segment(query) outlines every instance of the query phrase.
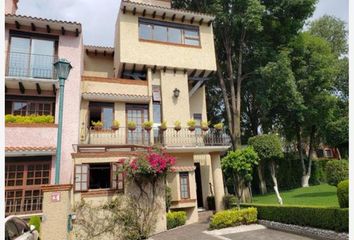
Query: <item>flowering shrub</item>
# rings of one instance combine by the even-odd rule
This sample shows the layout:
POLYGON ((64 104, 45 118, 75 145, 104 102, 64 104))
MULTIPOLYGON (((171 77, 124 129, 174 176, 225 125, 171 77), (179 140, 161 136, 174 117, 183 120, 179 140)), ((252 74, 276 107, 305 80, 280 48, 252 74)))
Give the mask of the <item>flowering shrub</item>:
POLYGON ((167 153, 163 149, 155 148, 149 148, 146 153, 139 154, 137 157, 132 160, 128 160, 122 159, 118 161, 122 164, 122 170, 128 178, 134 179, 141 178, 155 179, 166 175, 168 171, 170 171, 172 166, 175 164, 175 158, 167 153))

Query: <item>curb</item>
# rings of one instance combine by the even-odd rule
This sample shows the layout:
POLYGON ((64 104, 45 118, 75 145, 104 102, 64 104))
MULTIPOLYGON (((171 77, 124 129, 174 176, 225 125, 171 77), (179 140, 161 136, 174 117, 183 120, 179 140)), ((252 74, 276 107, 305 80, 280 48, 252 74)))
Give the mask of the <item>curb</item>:
POLYGON ((258 223, 268 228, 285 232, 293 233, 304 236, 320 240, 348 240, 349 238, 349 234, 347 233, 338 233, 334 231, 315 228, 296 225, 280 223, 279 222, 275 222, 264 220, 258 220, 258 223))

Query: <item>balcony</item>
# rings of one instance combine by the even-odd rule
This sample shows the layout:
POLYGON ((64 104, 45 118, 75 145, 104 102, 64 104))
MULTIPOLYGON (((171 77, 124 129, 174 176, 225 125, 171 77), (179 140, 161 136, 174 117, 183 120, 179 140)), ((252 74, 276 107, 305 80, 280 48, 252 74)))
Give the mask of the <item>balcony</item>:
POLYGON ((52 92, 57 81, 56 73, 53 64, 57 61, 58 57, 57 56, 36 54, 23 53, 19 52, 9 52, 7 56, 6 68, 5 77, 5 82, 6 86, 5 90, 10 89, 19 89, 23 95, 27 89, 33 90, 37 90, 39 95, 43 90, 52 92))
POLYGON ((219 131, 214 129, 210 129, 206 131, 202 131, 201 129, 196 129, 195 131, 191 131, 187 128, 183 128, 177 132, 174 128, 169 128, 165 131, 161 131, 157 128, 152 129, 151 131, 147 131, 141 128, 131 131, 126 128, 121 128, 115 131, 111 130, 104 130, 98 131, 91 128, 87 130, 86 134, 82 135, 81 144, 104 145, 132 145, 149 146, 158 144, 167 147, 199 147, 222 146, 230 146, 231 144, 230 138, 223 130, 219 131))
POLYGON ((27 78, 42 79, 56 79, 56 75, 55 70, 53 64, 57 61, 58 57, 56 56, 45 55, 37 54, 32 54, 17 52, 9 52, 7 58, 6 76, 9 77, 27 78))

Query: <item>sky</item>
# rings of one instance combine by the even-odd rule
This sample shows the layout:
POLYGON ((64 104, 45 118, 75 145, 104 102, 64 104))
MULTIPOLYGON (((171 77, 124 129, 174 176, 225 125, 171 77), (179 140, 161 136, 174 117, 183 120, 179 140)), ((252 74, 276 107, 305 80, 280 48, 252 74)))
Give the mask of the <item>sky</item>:
MULTIPOLYGON (((76 21, 82 24, 84 40, 84 45, 113 46, 114 38, 114 31, 116 19, 118 12, 120 0, 36 0, 20 0, 18 6, 17 14, 61 20, 72 21, 76 21)), ((319 0, 313 15, 309 20, 314 20, 326 14, 329 15, 333 15, 347 22, 349 21, 349 0, 319 0)))

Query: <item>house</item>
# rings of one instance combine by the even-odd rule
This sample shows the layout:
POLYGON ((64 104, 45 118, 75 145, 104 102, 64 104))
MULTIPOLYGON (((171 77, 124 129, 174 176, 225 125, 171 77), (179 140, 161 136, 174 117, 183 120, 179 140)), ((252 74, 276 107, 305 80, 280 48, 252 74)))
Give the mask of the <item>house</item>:
MULTIPOLYGON (((5 93, 6 115, 48 115, 54 117, 54 122, 42 123, 6 123, 5 174, 6 215, 17 214, 27 217, 33 214, 41 215, 44 210, 42 238, 55 239, 62 235, 69 236, 67 224, 71 222, 73 206, 83 199, 95 203, 100 203, 120 194, 128 194, 135 189, 129 189, 122 174, 116 174, 119 160, 134 158, 137 153, 146 151, 150 146, 159 145, 176 158, 175 170, 167 175, 167 185, 171 188, 172 202, 171 210, 182 210, 188 212, 187 224, 198 221, 198 210, 208 209, 207 198, 214 195, 216 210, 223 209, 224 186, 219 156, 230 147, 230 140, 222 130, 200 128, 202 121, 207 121, 205 84, 216 71, 216 63, 213 30, 213 16, 184 10, 172 9, 170 0, 122 0, 115 28, 114 47, 82 45, 81 27, 79 23, 16 15, 17 0, 6 0, 5 33, 6 62, 5 93), (73 67, 65 84, 63 122, 62 153, 59 185, 54 185, 58 112, 58 81, 52 64, 59 58, 67 58, 73 67), (197 124, 196 130, 188 129, 187 122, 193 118, 197 124), (147 121, 153 121, 152 130, 146 130, 142 124, 147 121), (162 122, 167 122, 167 129, 163 132, 159 128, 162 122), (180 121, 181 129, 175 129, 175 121, 180 121), (131 128, 131 122, 135 123, 135 128, 131 128), (113 124, 119 122, 119 128, 113 124), (55 226, 56 232, 51 231, 55 226)), ((156 232, 166 230, 165 208, 161 206, 156 232)))
MULTIPOLYGON (((172 190, 172 210, 182 210, 187 212, 188 218, 187 223, 198 222, 198 208, 207 208, 207 197, 215 194, 216 210, 223 209, 224 186, 220 162, 220 154, 229 148, 229 141, 224 133, 213 129, 204 132, 200 127, 201 121, 207 121, 205 87, 205 83, 216 70, 216 63, 212 23, 214 16, 184 10, 172 9, 170 0, 131 1, 122 0, 115 28, 115 39, 113 48, 101 46, 84 46, 84 69, 81 81, 80 138, 76 153, 72 154, 75 167, 73 182, 75 203, 83 199, 87 201, 96 202, 109 199, 116 194, 128 193, 133 190, 126 188, 123 177, 115 173, 118 160, 134 157, 134 154, 156 144, 162 145, 169 153, 176 157, 175 171, 167 176, 167 184, 172 190), (190 131, 186 123, 191 119, 196 119, 198 127, 195 131, 190 131), (142 127, 144 122, 149 120, 153 122, 153 129, 149 132, 142 127), (168 126, 167 131, 160 131, 158 127, 165 120, 168 126), (177 132, 174 128, 175 121, 180 121, 183 128, 177 132), (136 130, 128 130, 128 122, 136 122, 136 130), (113 121, 118 121, 120 125, 118 130, 112 128, 113 121), (103 123, 100 127, 95 126, 97 122, 103 123)), ((166 230, 164 209, 163 211, 157 231, 166 230)))
POLYGON ((62 157, 61 161, 60 184, 69 184, 72 180, 72 160, 71 156, 73 144, 78 144, 79 136, 80 85, 83 66, 82 57, 82 43, 81 24, 77 23, 17 15, 16 13, 18 0, 5 0, 5 31, 6 67, 4 85, 5 83, 5 113, 16 116, 43 115, 54 117, 54 123, 5 123, 5 215, 15 214, 27 217, 34 214, 42 214, 42 185, 54 184, 55 166, 55 157, 57 133, 58 111, 58 81, 52 64, 60 57, 68 59, 74 67, 66 81, 64 107, 62 157))

